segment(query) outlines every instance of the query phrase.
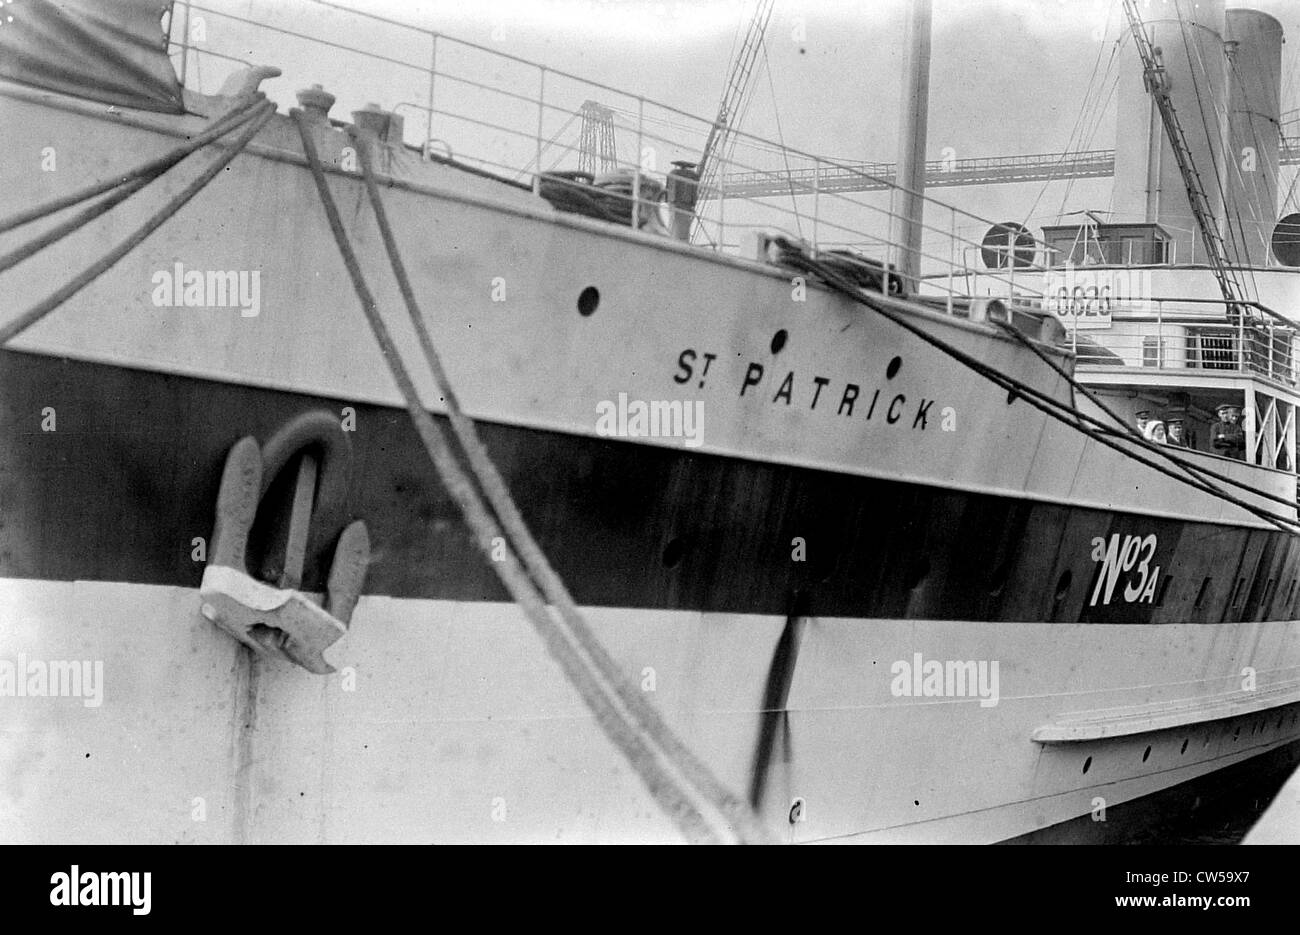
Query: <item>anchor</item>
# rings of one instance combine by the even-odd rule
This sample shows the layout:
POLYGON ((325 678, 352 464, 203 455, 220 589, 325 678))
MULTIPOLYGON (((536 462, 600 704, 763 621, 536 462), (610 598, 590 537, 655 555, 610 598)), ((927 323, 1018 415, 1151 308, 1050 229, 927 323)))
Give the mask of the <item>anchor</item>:
POLYGON ((252 436, 237 441, 227 455, 219 491, 210 558, 200 585, 201 611, 204 617, 259 654, 284 658, 318 675, 337 671, 325 659, 322 652, 345 635, 363 585, 370 557, 369 537, 363 520, 352 521, 339 536, 330 568, 324 607, 298 590, 316 479, 316 459, 303 450, 310 444, 321 444, 326 455, 321 471, 321 501, 341 499, 347 484, 337 466, 337 453, 347 447, 337 420, 330 413, 306 413, 288 424, 262 448, 252 436), (260 502, 275 475, 294 454, 303 452, 293 503, 284 569, 279 588, 252 577, 246 567, 248 541, 260 502))

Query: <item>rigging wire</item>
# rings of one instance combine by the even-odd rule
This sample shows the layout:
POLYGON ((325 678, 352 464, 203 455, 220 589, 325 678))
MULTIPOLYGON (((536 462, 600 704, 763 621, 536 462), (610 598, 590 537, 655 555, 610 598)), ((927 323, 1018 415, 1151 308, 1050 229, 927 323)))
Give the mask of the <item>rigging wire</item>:
MULTIPOLYGON (((1081 144, 1081 151, 1088 151, 1093 145, 1093 141, 1103 125, 1111 103, 1116 94, 1121 77, 1117 69, 1114 77, 1110 79, 1109 89, 1100 99, 1093 113, 1092 124, 1081 144)), ((1064 195, 1062 199, 1061 212, 1063 213, 1076 183, 1077 179, 1071 176, 1067 181, 1064 195)), ((1112 198, 1110 207, 1113 207, 1113 184, 1112 187, 1112 198)))
MULTIPOLYGON (((1211 132, 1199 83, 1193 75, 1191 84, 1197 103, 1197 110, 1205 137, 1215 184, 1225 216, 1229 200, 1223 185, 1224 175, 1220 168, 1213 143, 1216 137, 1211 132)), ((1198 45, 1189 41, 1187 33, 1187 23, 1181 8, 1181 0, 1175 0, 1174 5, 1189 70, 1192 70, 1193 48, 1206 83, 1210 84, 1209 70, 1198 45)), ((1228 224, 1228 236, 1222 239, 1232 255, 1222 258, 1230 263, 1224 271, 1245 295, 1244 285, 1239 275, 1243 265, 1240 246, 1232 225, 1228 224)), ((1258 299, 1258 289, 1252 269, 1249 273, 1251 281, 1253 298, 1258 299)), ((1222 139, 1222 128, 1218 127, 1218 113, 1211 107, 1219 133, 1218 138, 1222 139)))
MULTIPOLYGON (((1266 150, 1255 128, 1255 114, 1248 87, 1243 81, 1235 59, 1229 57, 1228 62, 1233 78, 1232 87, 1240 88, 1245 111, 1245 119, 1253 142, 1257 160, 1265 158, 1266 150)), ((1251 197, 1248 201, 1252 222, 1258 231, 1266 231, 1271 225, 1273 218, 1261 217, 1261 209, 1257 198, 1251 197)), ((1238 153, 1234 152, 1227 154, 1237 172, 1237 178, 1243 192, 1247 189, 1245 178, 1238 159, 1238 153)), ((1263 174, 1265 178, 1277 179, 1280 166, 1276 162, 1263 167, 1263 174)), ((1279 159, 1282 142, 1281 126, 1278 122, 1278 153, 1279 159)), ((1251 195, 1258 193, 1258 184, 1250 186, 1251 195)), ((1244 244, 1248 238, 1243 227, 1241 234, 1244 244)), ((1229 99, 1229 126, 1231 126, 1231 99, 1229 99)), ((1277 192, 1274 186, 1272 193, 1275 201, 1277 192)), ((1236 204, 1233 209, 1239 214, 1236 204)), ((1241 225, 1241 220, 1238 216, 1238 224, 1241 225)))
MULTIPOLYGON (((1257 496, 1289 508, 1296 507, 1295 501, 1261 491, 1254 485, 1198 465, 1194 465, 1173 454, 1177 449, 1171 446, 1153 442, 1141 435, 1136 428, 1107 405, 1098 394, 1052 360, 1024 334, 1006 322, 996 322, 1002 330, 1031 351, 1081 394, 1118 423, 1124 430, 1120 435, 1131 438, 1140 443, 1142 447, 1164 457, 1193 477, 1210 478, 1250 492, 1257 496)), ((1096 431, 1115 434, 1114 429, 1080 412, 1081 419, 1093 424, 1096 431)))
POLYGON ((1294 194, 1297 187, 1297 182, 1300 182, 1300 168, 1296 168, 1293 173, 1293 177, 1286 196, 1283 200, 1281 212, 1284 216, 1288 213, 1288 209, 1293 203, 1294 194))
MULTIPOLYGON (((1073 146, 1076 134, 1079 130, 1089 106, 1102 57, 1105 50, 1104 41, 1099 47, 1079 110, 1071 129, 1057 165, 1063 164, 1066 158, 1074 151, 1073 146)), ((1054 171, 1044 183, 1022 221, 1027 226, 1039 203, 1050 185, 1057 180, 1054 171)), ((1107 26, 1109 23, 1109 14, 1107 15, 1107 26)))
POLYGON ((766 39, 764 35, 760 40, 760 49, 762 53, 764 69, 766 73, 773 104, 773 112, 780 145, 780 152, 783 158, 786 177, 789 181, 792 211, 795 217, 796 229, 801 239, 803 235, 798 200, 796 196, 790 163, 785 143, 779 110, 779 104, 777 98, 768 55, 766 39))
MULTIPOLYGON (((1239 257, 1241 264, 1248 268, 1255 294, 1258 298, 1258 286, 1249 253, 1250 240, 1240 210, 1240 198, 1231 202, 1231 217, 1227 217, 1229 202, 1225 199, 1225 216, 1230 232, 1233 232, 1235 218, 1235 238, 1239 239, 1243 255, 1239 257)), ((1251 135, 1257 160, 1265 156, 1265 149, 1260 140, 1254 124, 1254 113, 1249 96, 1249 90, 1242 81, 1241 76, 1234 59, 1225 55, 1232 80, 1229 87, 1240 87, 1245 108, 1245 119, 1251 135)), ((1236 152, 1230 151, 1225 154, 1225 159, 1232 168, 1240 190, 1244 195, 1249 190, 1236 152)), ((1256 230, 1263 230, 1268 222, 1262 218, 1255 197, 1247 198, 1249 215, 1256 230)), ((1232 102, 1229 96, 1227 119, 1229 130, 1229 140, 1231 143, 1231 114, 1232 102)), ((1275 167, 1264 166, 1265 173, 1276 176, 1275 167)), ((1253 194, 1257 191, 1256 186, 1250 186, 1249 191, 1253 194)))

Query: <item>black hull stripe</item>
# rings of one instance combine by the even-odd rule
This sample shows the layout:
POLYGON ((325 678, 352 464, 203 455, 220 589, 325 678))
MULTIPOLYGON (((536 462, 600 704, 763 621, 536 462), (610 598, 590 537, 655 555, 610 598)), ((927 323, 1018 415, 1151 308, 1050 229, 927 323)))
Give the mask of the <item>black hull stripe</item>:
MULTIPOLYGON (((1281 532, 1192 523, 1045 503, 501 425, 481 425, 482 435, 542 548, 581 605, 789 615, 797 598, 812 616, 1023 621, 1151 623, 1290 619, 1299 596, 1300 540, 1281 532), (1092 558, 1095 537, 1157 536, 1151 567, 1162 568, 1153 593, 1130 602, 1122 593, 1139 582, 1136 571, 1119 575, 1109 603, 1091 604, 1099 565, 1092 558)), ((229 446, 248 433, 263 441, 304 410, 356 408, 349 514, 367 520, 376 554, 366 588, 369 594, 474 601, 507 600, 431 469, 404 411, 111 366, 0 351, 0 576, 54 580, 88 579, 196 587, 204 566, 191 558, 193 538, 210 536, 219 475, 229 446), (43 414, 53 409, 55 431, 42 431, 43 414)), ((305 585, 319 590, 334 539, 348 515, 313 527, 305 585)), ((277 561, 258 557, 255 570, 273 580, 277 561)))

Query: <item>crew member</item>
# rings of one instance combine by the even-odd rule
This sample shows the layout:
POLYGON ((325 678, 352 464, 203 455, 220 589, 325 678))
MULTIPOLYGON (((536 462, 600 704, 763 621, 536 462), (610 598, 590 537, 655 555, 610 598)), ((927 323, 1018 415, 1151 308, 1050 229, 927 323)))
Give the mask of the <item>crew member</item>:
POLYGON ((1215 452, 1224 456, 1245 461, 1246 435, 1240 423, 1241 408, 1233 404, 1223 403, 1216 408, 1217 421, 1211 424, 1211 443, 1215 452))
POLYGON ((1151 421, 1151 411, 1143 409, 1136 412, 1135 415, 1138 431, 1145 437, 1148 423, 1151 421))
POLYGON ((1191 446, 1187 438, 1185 430, 1185 421, 1183 417, 1179 416, 1175 416, 1166 420, 1168 444, 1175 447, 1190 448, 1191 446))

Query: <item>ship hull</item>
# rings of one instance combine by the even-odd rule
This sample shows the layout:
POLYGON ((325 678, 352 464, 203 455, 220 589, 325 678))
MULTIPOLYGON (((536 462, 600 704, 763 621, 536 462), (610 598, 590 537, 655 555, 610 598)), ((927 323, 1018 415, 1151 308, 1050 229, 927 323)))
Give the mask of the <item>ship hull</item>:
MULTIPOLYGON (((340 672, 325 678, 253 657, 201 619, 192 589, 106 582, 0 582, 5 615, 22 623, 5 631, 5 657, 103 660, 102 704, 91 708, 78 698, 6 698, 5 790, 0 829, 8 842, 548 842, 675 841, 677 833, 599 730, 514 604, 365 598, 348 635, 330 654, 340 672)), ((642 686, 672 726, 730 787, 758 796, 760 815, 779 838, 788 841, 993 842, 1033 832, 1160 791, 1285 745, 1297 737, 1296 706, 1146 734, 1064 746, 1035 744, 1029 735, 1064 708, 1109 708, 1157 694, 1188 699, 1222 689, 1218 677, 1186 680, 1187 669, 1170 663, 1171 652, 1201 661, 1211 673, 1232 672, 1241 658, 1280 657, 1297 643, 1294 624, 1148 627, 809 618, 800 625, 783 708, 767 713, 762 706, 787 620, 772 616, 587 607, 583 612, 616 659, 642 686), (909 698, 892 695, 889 666, 916 653, 938 658, 999 659, 1002 685, 996 705, 982 707, 977 698, 909 698), (796 798, 803 821, 788 821, 796 798)))
MULTIPOLYGON (((388 153, 386 196, 450 376, 534 534, 610 653, 688 745, 786 841, 996 841, 1032 832, 1205 775, 1296 739, 1300 546, 1258 516, 1136 464, 960 367, 929 343, 796 276, 554 212, 526 194, 463 191, 450 168, 403 164, 411 153, 388 153), (599 406, 624 398, 705 407, 700 441, 599 431, 599 406), (931 663, 981 679, 927 681, 931 663)), ((112 271, 0 353, 0 661, 102 663, 102 703, 29 691, 6 696, 2 837, 32 841, 675 841, 676 835, 506 596, 424 455, 356 306, 286 122, 276 120, 220 180, 112 271), (198 593, 224 456, 243 435, 265 441, 302 412, 329 412, 348 436, 347 494, 331 518, 316 517, 306 548, 305 588, 319 589, 341 524, 356 516, 369 524, 375 551, 363 598, 326 679, 253 656, 202 618, 198 593), (259 308, 188 306, 157 287, 188 268, 261 274, 259 308)), ((104 117, 75 102, 8 88, 0 128, 39 121, 56 149, 89 154, 73 172, 28 175, 0 193, 2 216, 166 149, 187 129, 159 117, 104 117)), ((1069 386, 1012 339, 970 322, 919 311, 915 318, 931 334, 1066 402, 1069 386)), ((125 235, 147 210, 131 201, 86 234, 27 262, 5 299, 6 320, 84 264, 83 252, 125 235)), ((331 183, 408 364, 419 360, 356 176, 332 167, 331 183)), ((1293 493, 1294 476, 1213 460, 1262 490, 1293 493)), ((441 421, 446 402, 422 374, 424 400, 441 421)), ((275 581, 277 557, 269 547, 250 570, 275 581)), ((336 160, 346 138, 333 133, 321 149, 336 160)))
MULTIPOLYGON (((768 825, 787 841, 996 841, 1027 834, 1180 784, 1297 739, 1296 703, 1225 715, 1214 703, 1237 698, 1248 674, 1259 690, 1286 688, 1300 665, 1300 626, 1278 613, 1262 596, 1180 618, 1175 601, 1149 606, 1091 607, 1087 531, 1152 527, 1170 544, 1176 568, 1213 571, 1227 548, 1278 574, 1290 564, 1288 536, 972 493, 491 424, 482 433, 536 533, 613 657, 727 785, 756 804, 768 825), (1034 732, 1070 716, 1174 707, 1194 712, 1176 726, 1060 743, 1035 742, 1034 732), (929 660, 987 666, 958 696, 920 682, 929 660), (795 561, 788 544, 798 534, 836 559, 795 561), (1060 596, 1043 588, 1067 567, 1080 581, 1060 596), (784 544, 777 558, 762 546, 770 536, 784 544), (918 554, 931 570, 916 578, 918 554)), ((23 353, 2 352, 5 503, 2 660, 103 662, 102 698, 7 697, 5 841, 673 841, 676 833, 602 734, 460 525, 449 497, 421 471, 422 453, 401 412, 359 405, 353 511, 370 519, 378 547, 371 582, 344 641, 327 654, 340 672, 324 679, 252 656, 200 616, 198 586, 224 452, 244 432, 263 438, 301 412, 332 411, 344 402, 23 353), (65 394, 96 401, 93 418, 39 430, 41 401, 67 413, 90 412, 65 394)), ((319 587, 332 539, 328 529, 314 532, 307 587, 319 587)))

